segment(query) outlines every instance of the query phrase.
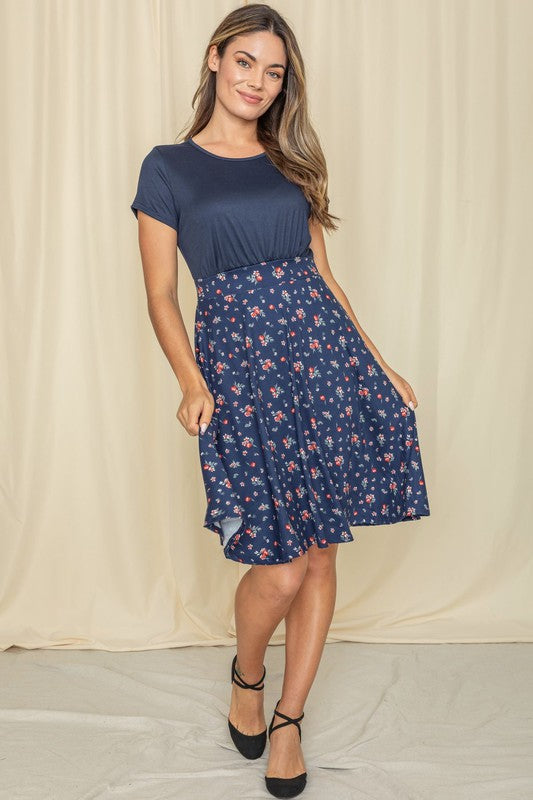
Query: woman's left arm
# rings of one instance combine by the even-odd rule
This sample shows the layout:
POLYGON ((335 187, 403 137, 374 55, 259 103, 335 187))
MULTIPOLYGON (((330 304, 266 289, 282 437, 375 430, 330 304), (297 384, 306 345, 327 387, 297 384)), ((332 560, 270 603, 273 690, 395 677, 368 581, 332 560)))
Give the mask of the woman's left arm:
POLYGON ((332 274, 327 256, 322 226, 319 222, 309 222, 309 228, 311 236, 310 246, 313 252, 315 263, 322 277, 336 298, 346 311, 362 338, 367 348, 373 355, 402 398, 403 402, 412 408, 416 408, 418 404, 415 394, 410 384, 387 364, 374 344, 359 323, 346 295, 332 274))

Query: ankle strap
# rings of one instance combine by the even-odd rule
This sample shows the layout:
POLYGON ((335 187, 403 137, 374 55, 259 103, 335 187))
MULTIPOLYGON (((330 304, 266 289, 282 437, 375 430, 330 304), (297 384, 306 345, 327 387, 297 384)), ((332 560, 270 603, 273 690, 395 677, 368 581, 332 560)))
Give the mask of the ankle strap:
POLYGON ((303 712, 298 718, 293 718, 277 710, 277 707, 281 699, 276 703, 276 707, 273 714, 277 715, 287 721, 274 725, 274 716, 273 717, 269 727, 269 736, 275 730, 281 727, 291 724, 295 724, 298 730, 299 736, 301 741, 301 727, 299 723, 305 717, 303 712))
POLYGON ((266 669, 263 664, 263 675, 257 682, 253 683, 248 683, 244 681, 237 671, 236 666, 237 655, 235 655, 232 664, 232 681, 234 682, 242 688, 252 689, 256 690, 260 690, 264 688, 264 686, 258 684, 263 684, 264 679, 266 674, 266 669))

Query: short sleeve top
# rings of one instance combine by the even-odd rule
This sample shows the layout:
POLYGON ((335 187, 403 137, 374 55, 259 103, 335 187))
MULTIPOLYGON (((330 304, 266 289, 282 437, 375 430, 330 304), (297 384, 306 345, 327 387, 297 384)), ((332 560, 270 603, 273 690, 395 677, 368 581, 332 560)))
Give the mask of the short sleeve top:
POLYGON ((145 157, 141 165, 136 195, 130 207, 135 215, 140 210, 175 229, 178 237, 178 246, 194 279, 208 277, 225 270, 270 260, 303 255, 310 246, 311 238, 308 222, 311 206, 300 187, 287 179, 275 166, 266 153, 240 158, 230 158, 219 156, 204 149, 190 138, 178 144, 155 146, 145 157))

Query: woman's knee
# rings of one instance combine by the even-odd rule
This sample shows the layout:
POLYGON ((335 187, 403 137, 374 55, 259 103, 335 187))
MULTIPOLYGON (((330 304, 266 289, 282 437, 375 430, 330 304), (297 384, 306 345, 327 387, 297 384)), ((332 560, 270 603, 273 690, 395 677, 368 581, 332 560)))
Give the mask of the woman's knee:
POLYGON ((292 599, 297 593, 306 574, 308 561, 306 553, 288 563, 275 565, 255 565, 251 567, 258 591, 267 601, 273 601, 282 604, 292 599))
POLYGON ((308 560, 308 566, 307 571, 309 575, 327 575, 331 573, 335 573, 336 567, 336 558, 338 547, 338 543, 330 543, 327 547, 321 548, 314 544, 307 550, 308 560))

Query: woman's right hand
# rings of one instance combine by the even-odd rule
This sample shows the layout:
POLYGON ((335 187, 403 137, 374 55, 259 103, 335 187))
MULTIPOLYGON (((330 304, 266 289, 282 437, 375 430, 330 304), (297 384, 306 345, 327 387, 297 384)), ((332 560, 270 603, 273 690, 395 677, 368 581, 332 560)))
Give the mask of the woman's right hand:
POLYGON ((187 388, 184 391, 182 399, 176 415, 178 419, 188 433, 192 436, 204 433, 211 420, 215 406, 214 398, 211 392, 205 387, 199 384, 187 388))

